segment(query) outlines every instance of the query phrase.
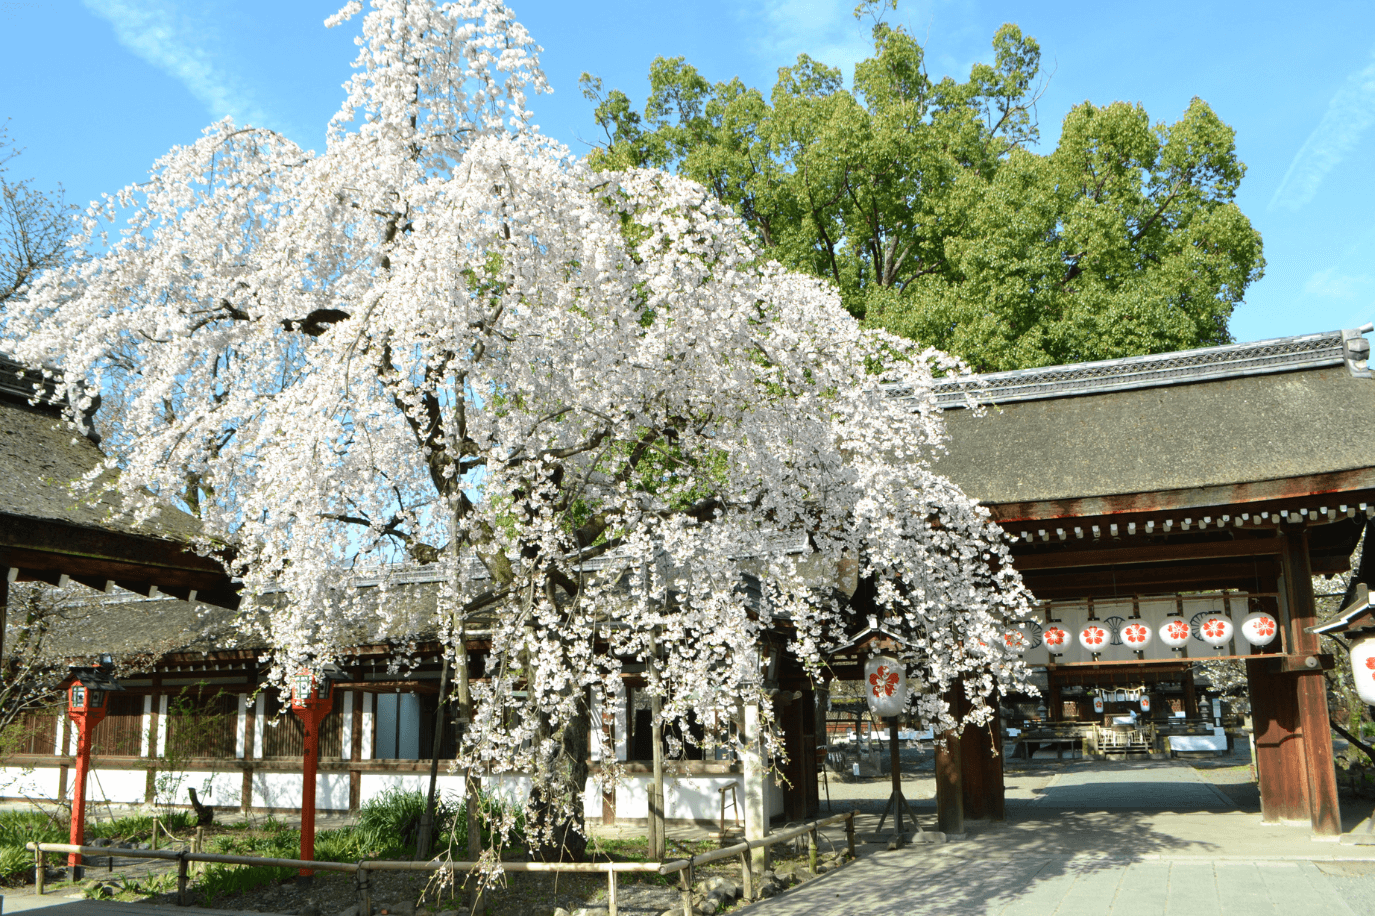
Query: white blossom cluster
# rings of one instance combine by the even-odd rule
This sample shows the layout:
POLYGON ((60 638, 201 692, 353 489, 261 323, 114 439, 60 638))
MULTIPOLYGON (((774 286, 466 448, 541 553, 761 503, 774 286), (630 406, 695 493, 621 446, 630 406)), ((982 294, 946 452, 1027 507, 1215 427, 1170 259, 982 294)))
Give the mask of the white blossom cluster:
POLYGON ((647 658, 654 638, 665 718, 694 717, 724 735, 743 700, 760 698, 757 646, 764 628, 788 634, 789 648, 815 675, 851 625, 832 583, 807 572, 851 558, 875 581, 886 628, 906 635, 913 675, 928 687, 913 703, 937 729, 955 726, 941 693, 960 683, 975 702, 966 722, 985 722, 992 690, 1025 686, 1025 671, 1002 637, 1030 608, 1001 532, 983 509, 932 468, 945 436, 932 375, 960 368, 941 354, 856 324, 830 287, 759 260, 746 230, 699 185, 659 172, 597 173, 528 128, 523 93, 543 88, 534 45, 498 0, 440 3, 375 0, 363 21, 357 69, 321 156, 266 131, 220 123, 157 162, 149 180, 90 210, 75 266, 44 278, 8 320, 18 359, 59 370, 78 398, 116 389, 124 416, 107 444, 126 501, 155 511, 149 495, 191 507, 244 585, 246 607, 273 591, 275 612, 260 620, 280 673, 341 658, 362 627, 433 628, 452 646, 458 628, 486 630, 492 649, 459 762, 558 783, 565 729, 615 693, 623 664, 647 658), (452 574, 430 620, 418 621, 349 585, 355 568, 439 563, 452 574), (741 587, 742 558, 759 572, 764 599, 753 603, 741 587), (777 545, 807 535, 802 556, 777 545), (126 212, 125 228, 107 238, 104 227, 126 212), (901 401, 883 393, 890 384, 914 393, 901 401), (475 554, 488 574, 464 574, 475 554))

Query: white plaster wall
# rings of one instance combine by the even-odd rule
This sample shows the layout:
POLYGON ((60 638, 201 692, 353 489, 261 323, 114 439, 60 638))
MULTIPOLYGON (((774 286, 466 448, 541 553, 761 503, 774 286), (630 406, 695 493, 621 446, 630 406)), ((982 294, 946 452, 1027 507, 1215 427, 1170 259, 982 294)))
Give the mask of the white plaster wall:
POLYGON ((783 814, 785 809, 785 797, 783 788, 773 777, 765 778, 765 805, 767 815, 771 818, 783 814))
MULTIPOLYGON (((735 783, 740 817, 743 824, 744 797, 743 777, 737 774, 730 775, 692 776, 665 779, 665 816, 669 819, 717 820, 720 814, 720 787, 735 783)), ((731 816, 736 812, 727 804, 727 816, 731 816)))
POLYGON ((618 818, 649 818, 648 790, 653 778, 642 776, 629 776, 616 784, 616 814, 618 818))
POLYGON ((56 800, 59 785, 60 771, 57 767, 36 767, 32 768, 10 767, 0 767, 0 797, 28 798, 56 800))
MULTIPOLYGON (((87 798, 94 802, 108 802, 114 804, 141 804, 146 800, 147 770, 126 770, 104 769, 93 767, 89 776, 86 790, 87 798)), ((70 779, 75 780, 75 766, 70 771, 70 779)))
POLYGON ((505 774, 501 775, 489 775, 482 778, 483 790, 488 794, 505 800, 508 804, 523 805, 528 798, 532 783, 530 778, 521 774, 505 774))
MULTIPOLYGON (((429 778, 428 773, 411 773, 399 774, 366 772, 361 775, 360 794, 360 804, 364 804, 394 787, 399 787, 405 790, 428 793, 429 778)), ((461 799, 464 790, 464 779, 462 774, 449 774, 442 772, 437 776, 437 791, 441 798, 461 799)))
MULTIPOLYGON (((674 777, 665 777, 665 815, 668 819, 717 820, 720 814, 720 787, 734 783, 737 787, 739 814, 743 822, 744 799, 743 776, 739 774, 721 774, 674 777)), ((616 813, 618 818, 648 818, 648 797, 652 776, 636 774, 625 777, 616 786, 616 813)), ((590 784, 585 803, 585 811, 588 817, 601 817, 601 789, 590 784)), ((766 802, 771 813, 782 813, 782 791, 772 785, 766 792, 766 802), (777 794, 776 805, 773 797, 773 793, 777 794)), ((727 818, 732 818, 736 812, 727 804, 727 818)))
MULTIPOLYGON (((252 805, 256 807, 299 809, 301 804, 303 777, 301 773, 272 773, 258 772, 253 775, 252 792, 252 805)), ((347 773, 319 773, 316 777, 316 810, 347 810, 349 805, 349 778, 347 773)))

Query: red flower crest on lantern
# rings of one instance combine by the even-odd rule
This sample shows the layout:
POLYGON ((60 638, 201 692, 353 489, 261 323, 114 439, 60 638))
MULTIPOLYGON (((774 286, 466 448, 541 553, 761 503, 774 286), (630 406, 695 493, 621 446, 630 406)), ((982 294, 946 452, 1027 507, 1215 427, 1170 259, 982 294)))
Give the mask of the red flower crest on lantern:
POLYGON ((1045 631, 1044 635, 1044 639, 1047 644, 1053 646, 1059 646, 1064 644, 1067 635, 1063 629, 1053 627, 1045 631))
POLYGON ((1225 622, 1218 618, 1210 618, 1202 624, 1201 629, 1205 636, 1215 638, 1221 638, 1225 632, 1225 622))
POLYGON ((890 670, 887 665, 882 665, 869 678, 873 695, 878 698, 893 696, 897 688, 899 677, 898 673, 890 670))
POLYGON ((1127 625, 1123 632, 1124 637, 1129 644, 1134 644, 1144 642, 1148 637, 1148 631, 1146 627, 1140 624, 1127 625))
POLYGON ((1274 620, 1269 618, 1262 618, 1256 620, 1253 627, 1257 635, 1264 637, 1272 636, 1276 631, 1276 625, 1274 620))
POLYGON ((1168 633, 1171 638, 1178 639, 1186 638, 1189 633, 1188 625, 1182 621, 1177 620, 1168 623, 1168 633))
POLYGON ((1083 632, 1083 636, 1084 642, 1090 645, 1100 645, 1105 641, 1106 635, 1105 631, 1097 627, 1088 627, 1083 632))

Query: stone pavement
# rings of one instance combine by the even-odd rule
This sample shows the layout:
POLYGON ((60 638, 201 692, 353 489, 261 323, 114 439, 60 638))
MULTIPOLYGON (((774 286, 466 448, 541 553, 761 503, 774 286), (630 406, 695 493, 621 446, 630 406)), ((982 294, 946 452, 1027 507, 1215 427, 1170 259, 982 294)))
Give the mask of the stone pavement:
MULTIPOLYGON (((103 900, 92 900, 55 893, 49 893, 40 897, 32 894, 0 896, 0 914, 31 912, 36 916, 177 916, 246 916, 242 912, 236 911, 189 907, 173 907, 103 900)), ((274 914, 262 914, 254 913, 253 916, 274 916, 274 914)))
MULTIPOLYGON (((863 850, 859 860, 776 898, 739 910, 752 916, 954 916, 1218 916, 1222 914, 1375 914, 1375 849, 1312 840, 1307 826, 1263 826, 1257 813, 1237 810, 1232 801, 1191 766, 1177 760, 1080 764, 1037 774, 1009 773, 1008 821, 999 825, 970 824, 968 839, 939 846, 910 846, 895 852, 863 850)), ((916 805, 924 827, 932 829, 933 813, 918 795, 916 805)), ((859 830, 872 833, 874 821, 865 804, 859 830)), ((1349 811, 1348 830, 1366 812, 1349 811)))
POLYGON ((1235 807, 1231 800, 1188 765, 1144 762, 1114 764, 1114 768, 1094 767, 1064 772, 1054 775, 1031 803, 1038 807, 1102 809, 1129 808, 1143 809, 1164 808, 1177 811, 1230 810, 1235 807))

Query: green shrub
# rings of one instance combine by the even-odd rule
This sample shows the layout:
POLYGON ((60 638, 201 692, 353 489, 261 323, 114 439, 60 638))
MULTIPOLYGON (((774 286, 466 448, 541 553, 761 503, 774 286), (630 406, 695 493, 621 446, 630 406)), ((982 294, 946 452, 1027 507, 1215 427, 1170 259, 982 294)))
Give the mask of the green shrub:
POLYGON ((12 810, 0 812, 0 846, 17 846, 21 848, 28 842, 65 843, 70 839, 70 827, 68 822, 36 810, 12 810))
POLYGON ((0 881, 6 881, 26 874, 32 871, 34 864, 34 854, 21 845, 2 845, 0 849, 0 881))
MULTIPOLYGON (((393 787, 371 799, 361 808, 356 829, 361 846, 371 855, 379 858, 406 855, 414 851, 426 805, 425 794, 393 787)), ((438 800, 432 839, 432 846, 446 836, 451 826, 454 812, 444 800, 438 800)))

